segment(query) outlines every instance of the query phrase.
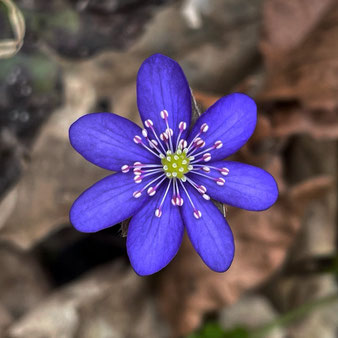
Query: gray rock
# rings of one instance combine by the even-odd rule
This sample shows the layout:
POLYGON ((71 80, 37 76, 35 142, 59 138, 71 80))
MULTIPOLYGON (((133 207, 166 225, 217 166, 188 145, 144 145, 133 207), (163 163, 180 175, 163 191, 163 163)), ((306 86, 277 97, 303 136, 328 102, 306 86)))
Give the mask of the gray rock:
MULTIPOLYGON (((18 318, 27 311, 36 306, 39 301, 44 298, 50 289, 50 287, 46 277, 37 261, 29 253, 19 250, 8 245, 0 245, 0 268, 1 272, 0 277, 0 304, 4 309, 2 313, 8 312, 9 315, 14 318, 18 318)), ((5 318, 4 322, 7 322, 8 316, 0 316, 5 318)))
POLYGON ((105 175, 104 171, 85 161, 71 146, 68 139, 68 128, 77 118, 86 113, 90 112, 95 97, 93 88, 75 76, 67 76, 65 83, 67 93, 64 106, 53 114, 51 118, 43 127, 32 149, 31 158, 29 165, 15 188, 16 196, 15 201, 9 201, 5 197, 0 208, 4 208, 3 204, 10 204, 11 213, 7 212, 5 221, 0 221, 1 228, 0 233, 0 238, 9 241, 22 248, 29 249, 45 236, 62 225, 68 223, 68 212, 71 205, 81 191, 105 175))
MULTIPOLYGON (((254 329, 266 324, 276 318, 277 313, 270 303, 265 297, 258 295, 244 295, 238 302, 231 306, 224 308, 220 313, 219 322, 224 329, 230 329, 239 326, 243 326, 250 329, 250 328, 254 329)), ((263 338, 282 338, 287 336, 283 328, 275 328, 263 338)))
POLYGON ((9 328, 8 334, 10 338, 25 338, 29 337, 40 338, 124 338, 128 337, 133 338, 163 338, 168 337, 166 329, 159 321, 154 310, 153 304, 147 288, 146 280, 139 277, 130 269, 119 262, 94 270, 82 278, 59 290, 42 302, 38 306, 9 328))

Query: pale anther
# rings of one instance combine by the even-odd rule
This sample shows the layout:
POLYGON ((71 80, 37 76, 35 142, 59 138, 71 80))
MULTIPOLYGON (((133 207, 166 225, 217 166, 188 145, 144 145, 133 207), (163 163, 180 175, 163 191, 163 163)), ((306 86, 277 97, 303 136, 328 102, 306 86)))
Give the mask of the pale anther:
POLYGON ((135 183, 141 183, 142 181, 142 177, 140 176, 135 176, 134 179, 135 183))
POLYGON ((180 121, 179 126, 180 131, 181 131, 185 130, 187 125, 186 122, 181 122, 180 121))
POLYGON ((197 190, 202 194, 205 194, 207 190, 205 186, 201 185, 199 186, 197 186, 197 190))
POLYGON ((163 119, 167 119, 168 117, 168 112, 166 110, 162 110, 160 113, 161 118, 163 119))
POLYGON ((121 171, 124 173, 130 172, 129 171, 130 167, 128 165, 124 165, 121 167, 121 171))
POLYGON ((156 191, 157 190, 152 187, 149 187, 147 191, 148 195, 151 196, 155 195, 156 191))
POLYGON ((221 174, 225 176, 227 176, 229 173, 229 169, 224 167, 220 169, 221 174))
POLYGON ((145 126, 149 128, 153 126, 153 124, 152 120, 149 119, 145 121, 145 126))
POLYGON ((140 136, 136 135, 135 135, 133 139, 136 144, 138 144, 142 143, 142 140, 140 136))
POLYGON ((184 152, 186 152, 189 150, 185 148, 187 147, 187 141, 182 139, 181 141, 180 139, 179 146, 182 150, 183 149, 184 152))
POLYGON ((224 144, 220 141, 216 141, 214 144, 214 145, 216 149, 220 149, 223 145, 224 144))
POLYGON ((202 214, 201 211, 197 210, 194 210, 194 217, 197 219, 201 218, 202 214))
POLYGON ((133 197, 135 198, 139 198, 140 197, 142 193, 140 191, 136 191, 133 193, 133 197))
POLYGON ((159 208, 155 210, 155 216, 157 217, 161 217, 162 213, 161 208, 160 210, 159 208))
POLYGON ((176 205, 181 206, 182 206, 184 201, 182 197, 178 196, 176 198, 176 205))
POLYGON ((202 157, 203 161, 207 162, 211 160, 211 154, 210 153, 206 153, 205 155, 204 153, 202 157))
POLYGON ((207 132, 208 128, 209 130, 209 126, 205 123, 204 123, 201 125, 200 132, 205 132, 203 133, 207 132))

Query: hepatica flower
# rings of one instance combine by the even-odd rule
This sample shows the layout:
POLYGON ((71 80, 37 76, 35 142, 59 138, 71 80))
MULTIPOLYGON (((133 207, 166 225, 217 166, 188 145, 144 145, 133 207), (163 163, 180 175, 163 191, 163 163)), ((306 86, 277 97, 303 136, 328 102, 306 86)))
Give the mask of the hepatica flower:
POLYGON ((210 199, 216 200, 229 205, 255 211, 267 209, 276 201, 278 193, 276 182, 269 173, 254 166, 223 160, 244 145, 253 133, 256 123, 256 105, 250 97, 237 93, 223 97, 200 116, 195 124, 191 125, 192 106, 190 89, 181 67, 173 60, 157 53, 145 60, 137 75, 137 102, 144 129, 120 116, 110 113, 92 113, 79 118, 71 127, 69 133, 72 146, 87 160, 103 168, 117 172, 96 183, 80 195, 71 208, 70 219, 76 229, 83 232, 95 232, 114 225, 131 217, 127 238, 127 252, 134 270, 140 275, 152 274, 166 266, 176 254, 180 246, 185 228, 194 247, 207 266, 218 273, 228 269, 234 257, 234 239, 227 221, 210 199))

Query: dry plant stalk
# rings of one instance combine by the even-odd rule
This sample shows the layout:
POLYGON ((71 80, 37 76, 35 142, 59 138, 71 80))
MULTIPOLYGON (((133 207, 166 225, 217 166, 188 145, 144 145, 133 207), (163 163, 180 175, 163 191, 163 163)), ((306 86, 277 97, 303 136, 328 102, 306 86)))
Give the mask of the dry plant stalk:
POLYGON ((8 12, 9 21, 13 30, 14 39, 8 39, 0 40, 0 58, 8 58, 13 56, 22 48, 25 32, 25 23, 24 18, 21 12, 15 4, 10 0, 0 0, 0 3, 3 3, 8 12))

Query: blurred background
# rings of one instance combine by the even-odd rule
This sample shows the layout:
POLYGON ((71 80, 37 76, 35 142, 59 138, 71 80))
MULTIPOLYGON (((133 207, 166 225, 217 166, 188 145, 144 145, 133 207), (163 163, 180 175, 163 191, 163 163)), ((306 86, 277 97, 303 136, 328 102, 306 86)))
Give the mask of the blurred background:
POLYGON ((0 337, 23 338, 162 338, 180 337, 199 338, 245 337, 292 338, 334 338, 338 336, 337 176, 338 100, 338 2, 333 0, 159 0, 0 0, 0 337), (202 111, 222 96, 237 90, 253 96, 259 107, 258 123, 253 138, 232 158, 267 169, 277 180, 280 191, 279 201, 267 211, 256 213, 227 207, 227 218, 235 235, 236 253, 233 265, 227 273, 219 274, 207 269, 186 238, 177 256, 168 267, 153 276, 140 278, 133 272, 126 255, 125 240, 118 225, 95 234, 80 234, 69 225, 68 212, 71 204, 82 191, 108 173, 86 161, 70 147, 67 128, 80 116, 91 112, 110 111, 140 123, 136 105, 136 73, 142 61, 150 55, 159 52, 172 57, 182 65, 198 104, 202 111))

